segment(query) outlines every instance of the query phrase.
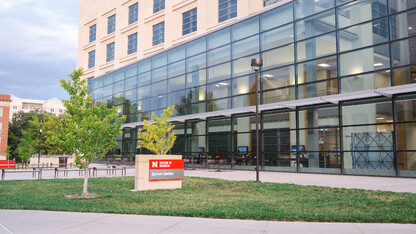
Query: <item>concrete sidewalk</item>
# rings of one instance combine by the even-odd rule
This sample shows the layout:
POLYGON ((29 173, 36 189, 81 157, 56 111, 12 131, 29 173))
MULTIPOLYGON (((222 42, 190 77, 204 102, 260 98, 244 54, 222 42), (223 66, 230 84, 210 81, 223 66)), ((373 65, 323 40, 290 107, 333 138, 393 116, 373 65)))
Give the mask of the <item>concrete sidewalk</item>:
POLYGON ((336 233, 361 234, 366 233, 389 234, 393 233, 408 234, 412 234, 416 233, 416 225, 412 224, 371 224, 349 223, 318 223, 296 222, 285 222, 242 220, 208 219, 204 218, 175 217, 157 216, 131 215, 106 214, 96 213, 80 213, 20 210, 0 210, 0 233, 10 234, 31 233, 98 233, 102 234, 109 233, 150 233, 222 233, 227 234, 258 233, 306 233, 331 234, 336 233))

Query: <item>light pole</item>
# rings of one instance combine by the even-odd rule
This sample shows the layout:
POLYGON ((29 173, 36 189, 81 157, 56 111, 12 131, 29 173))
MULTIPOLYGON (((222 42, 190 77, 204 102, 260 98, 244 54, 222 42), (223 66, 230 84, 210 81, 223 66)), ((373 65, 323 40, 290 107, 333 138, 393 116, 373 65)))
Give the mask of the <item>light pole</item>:
POLYGON ((38 167, 40 167, 40 155, 41 143, 42 127, 42 120, 39 120, 40 127, 39 136, 39 140, 38 155, 38 167))
POLYGON ((256 94, 255 99, 256 97, 256 181, 254 182, 261 182, 259 179, 259 166, 260 162, 259 145, 259 131, 258 127, 259 123, 259 113, 258 108, 259 104, 258 89, 258 73, 263 64, 263 63, 262 59, 258 58, 254 59, 251 59, 251 66, 252 68, 255 72, 256 94))

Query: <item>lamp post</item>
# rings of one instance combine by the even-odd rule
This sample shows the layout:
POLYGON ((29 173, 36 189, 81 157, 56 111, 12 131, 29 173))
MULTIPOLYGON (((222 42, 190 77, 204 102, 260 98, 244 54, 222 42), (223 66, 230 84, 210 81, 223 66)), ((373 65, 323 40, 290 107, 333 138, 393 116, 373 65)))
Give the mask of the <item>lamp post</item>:
POLYGON ((258 127, 259 123, 259 113, 258 108, 259 104, 258 89, 258 73, 263 64, 263 63, 262 59, 258 58, 254 58, 256 59, 251 59, 251 66, 252 68, 255 72, 256 94, 255 99, 256 97, 256 181, 254 182, 261 182, 259 179, 259 166, 260 162, 259 145, 259 131, 258 127))
POLYGON ((41 143, 42 127, 42 120, 39 120, 40 127, 39 136, 39 140, 38 155, 38 167, 40 167, 40 155, 41 143))

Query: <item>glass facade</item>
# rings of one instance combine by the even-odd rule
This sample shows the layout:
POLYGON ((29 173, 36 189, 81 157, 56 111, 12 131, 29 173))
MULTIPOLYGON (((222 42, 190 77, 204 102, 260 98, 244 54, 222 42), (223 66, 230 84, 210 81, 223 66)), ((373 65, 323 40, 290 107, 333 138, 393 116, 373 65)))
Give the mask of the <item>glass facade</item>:
MULTIPOLYGON (((254 170, 256 155, 255 115, 249 111, 240 111, 233 114, 226 114, 227 110, 238 108, 249 108, 255 105, 255 77, 250 65, 250 59, 259 57, 263 59, 260 75, 260 106, 274 105, 260 112, 260 155, 262 170, 416 177, 416 149, 412 144, 416 131, 416 89, 386 95, 376 94, 364 97, 357 95, 357 91, 366 91, 416 83, 415 34, 414 30, 416 5, 411 1, 388 1, 384 0, 368 1, 324 0, 317 1, 297 0, 280 6, 272 7, 266 11, 211 32, 111 73, 92 79, 94 101, 114 106, 120 115, 126 115, 129 123, 139 122, 150 118, 152 111, 159 116, 167 106, 175 105, 175 116, 184 118, 184 122, 175 123, 178 139, 171 153, 183 154, 188 166, 201 167, 213 167, 254 170), (202 119, 197 114, 205 114, 210 116, 202 119)), ((132 161, 136 153, 149 153, 144 149, 137 149, 137 128, 125 128, 123 135, 117 139, 119 144, 105 160, 132 161)))

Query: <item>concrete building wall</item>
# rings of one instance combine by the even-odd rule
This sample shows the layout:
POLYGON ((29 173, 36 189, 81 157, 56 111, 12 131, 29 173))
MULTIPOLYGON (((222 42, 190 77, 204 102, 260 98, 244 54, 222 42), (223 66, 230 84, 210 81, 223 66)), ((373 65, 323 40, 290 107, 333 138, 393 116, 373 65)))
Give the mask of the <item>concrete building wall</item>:
POLYGON ((10 109, 10 95, 0 95, 0 155, 6 155, 5 150, 7 146, 8 138, 9 115, 10 109))
POLYGON ((165 0, 165 9, 153 14, 153 1, 151 0, 81 0, 80 9, 78 55, 77 64, 77 68, 84 67, 84 78, 96 77, 140 59, 203 34, 220 26, 245 17, 265 8, 263 0, 238 0, 237 13, 237 17, 221 22, 219 22, 219 9, 218 0, 165 0), (182 35, 182 14, 197 7, 197 31, 190 33, 186 35, 182 35), (154 46, 152 44, 153 26, 161 22, 165 22, 164 43, 154 46), (138 32, 138 39, 137 52, 128 55, 127 51, 128 41, 128 36, 138 32), (138 21, 129 25, 128 19, 129 15, 129 7, 138 2, 138 21), (115 32, 107 35, 107 26, 108 18, 116 13, 116 27, 115 32), (106 62, 107 45, 115 41, 115 52, 113 61, 106 62), (95 50, 95 66, 88 70, 88 53, 95 50), (90 27, 96 24, 96 40, 90 43, 89 41, 90 27))

